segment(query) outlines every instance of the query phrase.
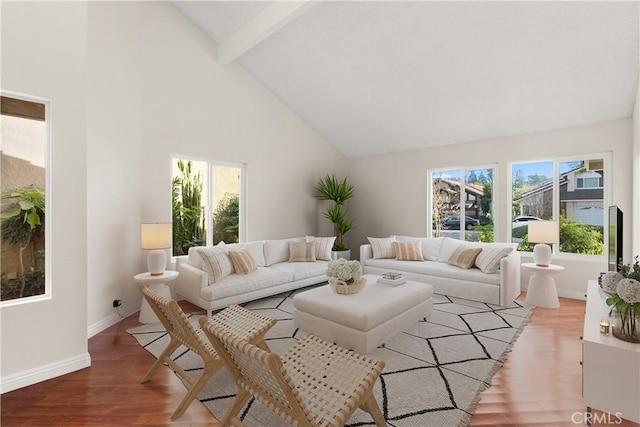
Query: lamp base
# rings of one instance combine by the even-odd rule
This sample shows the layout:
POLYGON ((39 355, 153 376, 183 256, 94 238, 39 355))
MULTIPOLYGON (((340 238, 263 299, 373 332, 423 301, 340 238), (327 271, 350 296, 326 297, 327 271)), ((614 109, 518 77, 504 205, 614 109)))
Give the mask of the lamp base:
POLYGON ((540 267, 549 267, 552 256, 552 251, 550 245, 539 243, 534 246, 533 256, 535 264, 540 267))
POLYGON ((154 276, 158 276, 163 275, 166 267, 166 255, 165 250, 161 249, 150 250, 147 260, 147 265, 150 275, 154 276))

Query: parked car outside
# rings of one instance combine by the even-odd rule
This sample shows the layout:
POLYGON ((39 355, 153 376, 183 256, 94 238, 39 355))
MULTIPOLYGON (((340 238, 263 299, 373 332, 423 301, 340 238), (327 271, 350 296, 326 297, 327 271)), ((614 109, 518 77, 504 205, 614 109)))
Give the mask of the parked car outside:
MULTIPOLYGON (((450 215, 442 220, 442 224, 443 228, 448 229, 460 229, 460 215, 450 215)), ((481 225, 480 224, 479 220, 465 215, 465 224, 464 228, 467 230, 471 230, 475 226, 481 225)))
POLYGON ((519 216, 513 219, 512 224, 512 228, 528 225, 526 224, 530 221, 534 221, 541 220, 541 218, 535 216, 531 216, 523 215, 524 216, 519 216))

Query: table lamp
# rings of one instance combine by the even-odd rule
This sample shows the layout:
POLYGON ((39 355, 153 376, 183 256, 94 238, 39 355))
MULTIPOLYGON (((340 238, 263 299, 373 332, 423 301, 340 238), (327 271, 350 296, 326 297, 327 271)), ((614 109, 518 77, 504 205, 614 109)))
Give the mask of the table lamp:
POLYGON ((153 276, 158 276, 164 273, 166 266, 166 256, 165 249, 172 247, 172 223, 147 223, 141 225, 141 243, 142 249, 150 250, 147 260, 148 271, 153 276))
POLYGON ((559 224, 555 221, 528 221, 528 242, 537 243, 534 248, 533 255, 534 261, 537 266, 548 267, 550 263, 552 255, 552 247, 548 244, 559 243, 559 224))

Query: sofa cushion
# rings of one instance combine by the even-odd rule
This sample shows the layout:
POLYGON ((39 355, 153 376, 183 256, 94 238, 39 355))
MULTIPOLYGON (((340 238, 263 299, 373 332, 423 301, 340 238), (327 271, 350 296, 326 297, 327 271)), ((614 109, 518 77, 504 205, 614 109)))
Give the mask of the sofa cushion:
POLYGON ((257 268, 257 266, 251 255, 246 248, 241 248, 238 250, 230 250, 228 253, 229 257, 231 260, 234 270, 236 274, 245 275, 257 268))
POLYGON ((289 242, 289 262, 316 262, 316 244, 315 240, 310 242, 289 242))
POLYGON ((290 239, 266 240, 264 242, 264 248, 265 266, 269 266, 281 262, 287 262, 289 259, 289 241, 299 242, 304 241, 304 238, 292 238, 290 239))
POLYGON ((494 273, 499 270, 501 259, 509 255, 514 249, 510 247, 500 247, 490 246, 486 245, 482 250, 475 260, 475 264, 483 273, 494 273))
POLYGON ((467 248, 480 248, 485 244, 478 242, 468 242, 455 239, 447 237, 444 237, 442 243, 439 255, 437 261, 447 263, 454 252, 460 245, 464 245, 466 249, 467 248))
POLYGON ((387 238, 377 238, 367 237, 372 247, 373 255, 373 259, 395 258, 395 254, 394 249, 392 244, 395 240, 394 236, 387 238))
POLYGON ((248 293, 254 291, 271 287, 286 283, 292 280, 290 275, 282 271, 270 268, 260 267, 246 275, 232 274, 209 286, 203 288, 200 292, 200 296, 207 301, 212 301, 220 299, 248 293))
MULTIPOLYGON (((429 276, 443 277, 448 279, 482 283, 500 286, 500 275, 498 272, 491 274, 486 274, 477 268, 465 269, 444 263, 428 261, 398 261, 394 259, 368 259, 365 263, 366 266, 388 271, 397 271, 405 273, 411 280, 411 273, 429 276)), ((427 284, 429 279, 424 279, 427 284)))
POLYGON ((421 242, 417 241, 409 242, 396 242, 392 242, 396 256, 395 260, 414 261, 424 261, 422 250, 421 242))
POLYGON ((480 248, 469 248, 464 245, 460 245, 453 253, 448 260, 448 264, 456 266, 461 268, 468 269, 474 266, 475 260, 479 253, 483 250, 480 248))
POLYGON ((251 242, 241 243, 227 244, 224 246, 227 251, 238 250, 244 247, 250 254, 257 266, 265 266, 264 249, 264 241, 252 241, 251 242))
POLYGON ((306 242, 315 241, 316 243, 316 260, 323 260, 330 261, 332 254, 332 249, 335 242, 336 238, 335 236, 331 237, 322 237, 306 236, 306 242))
POLYGON ((213 284, 225 277, 230 275, 233 271, 233 265, 227 253, 224 249, 215 247, 198 247, 198 253, 202 260, 202 264, 201 268, 208 274, 208 281, 209 285, 213 284))
POLYGON ((300 280, 326 275, 327 265, 328 267, 328 261, 318 260, 315 262, 297 262, 291 263, 287 262, 274 264, 269 268, 286 273, 291 276, 292 280, 300 280))
POLYGON ((398 236, 395 236, 397 242, 408 242, 419 241, 422 246, 422 254, 424 259, 431 261, 437 261, 443 242, 445 238, 443 237, 432 238, 424 237, 398 236))

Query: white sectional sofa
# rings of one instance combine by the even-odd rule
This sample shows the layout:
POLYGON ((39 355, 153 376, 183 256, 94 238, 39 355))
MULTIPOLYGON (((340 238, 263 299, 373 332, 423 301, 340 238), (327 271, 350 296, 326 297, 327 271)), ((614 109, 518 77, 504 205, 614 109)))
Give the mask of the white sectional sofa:
POLYGON ((238 244, 217 245, 213 247, 193 247, 189 249, 188 255, 177 257, 176 268, 180 274, 177 280, 175 289, 178 296, 206 310, 208 315, 214 310, 226 307, 231 304, 237 304, 277 294, 283 292, 327 281, 326 271, 334 238, 299 237, 287 239, 256 241, 238 244), (243 248, 250 254, 256 268, 246 274, 238 274, 237 270, 214 280, 211 276, 203 262, 202 256, 213 253, 217 258, 213 261, 227 263, 224 255, 243 248), (315 239, 315 259, 304 261, 290 262, 290 243, 308 243, 315 239))
MULTIPOLYGON (((363 266, 365 274, 382 274, 386 272, 398 272, 406 276, 409 280, 431 284, 435 293, 504 306, 510 305, 520 294, 520 256, 515 243, 489 243, 467 242, 445 237, 435 238, 426 238, 403 236, 392 236, 384 239, 368 239, 378 247, 378 257, 374 257, 374 250, 371 243, 360 247, 360 261, 363 266), (494 268, 496 260, 500 268, 495 272, 484 272, 474 264, 471 268, 462 268, 451 263, 450 259, 461 244, 465 248, 481 248, 484 253, 483 257, 478 256, 477 260, 493 256, 494 268), (397 260, 395 252, 381 250, 389 241, 402 243, 418 242, 423 261, 397 260)), ((486 267, 485 271, 492 271, 486 267)))

